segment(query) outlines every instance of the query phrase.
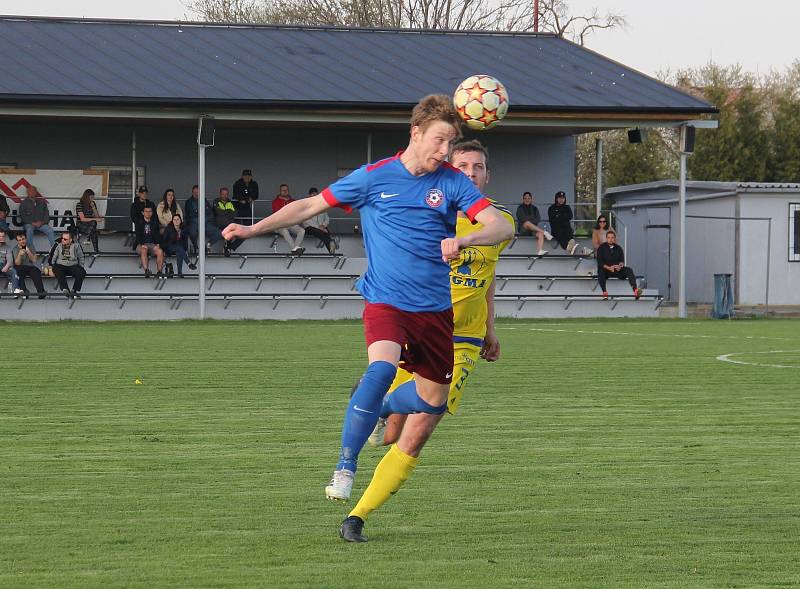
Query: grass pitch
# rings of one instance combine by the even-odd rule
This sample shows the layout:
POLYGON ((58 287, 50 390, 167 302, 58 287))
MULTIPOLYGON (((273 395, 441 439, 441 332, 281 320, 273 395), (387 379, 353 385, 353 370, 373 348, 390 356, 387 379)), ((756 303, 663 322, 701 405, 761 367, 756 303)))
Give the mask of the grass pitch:
MULTIPOLYGON (((325 502, 323 490, 336 460, 341 419, 349 390, 366 363, 360 323, 271 323, 4 324, 3 386, 0 404, 0 587, 784 587, 800 585, 800 327, 797 321, 503 321, 499 326, 504 357, 496 365, 482 364, 470 381, 459 416, 445 418, 405 487, 366 523, 367 545, 345 544, 336 534, 347 507, 325 502)), ((364 450, 354 495, 364 490, 380 452, 364 450)))

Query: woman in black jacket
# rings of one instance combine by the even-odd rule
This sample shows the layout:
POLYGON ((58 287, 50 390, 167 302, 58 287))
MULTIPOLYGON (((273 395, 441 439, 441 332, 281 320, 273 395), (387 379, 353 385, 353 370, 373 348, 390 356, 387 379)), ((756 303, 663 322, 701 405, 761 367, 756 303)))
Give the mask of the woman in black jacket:
POLYGON ((573 218, 573 213, 571 207, 566 204, 566 194, 562 191, 558 191, 555 195, 555 203, 548 208, 548 215, 551 227, 551 233, 561 247, 571 255, 575 253, 579 245, 574 239, 574 234, 571 222, 573 218))
POLYGON ((189 260, 187 252, 188 246, 188 232, 184 229, 181 216, 175 213, 172 217, 172 222, 166 226, 162 239, 165 250, 167 254, 176 256, 177 266, 177 276, 182 279, 184 275, 182 271, 184 262, 188 265, 190 269, 194 269, 189 260))

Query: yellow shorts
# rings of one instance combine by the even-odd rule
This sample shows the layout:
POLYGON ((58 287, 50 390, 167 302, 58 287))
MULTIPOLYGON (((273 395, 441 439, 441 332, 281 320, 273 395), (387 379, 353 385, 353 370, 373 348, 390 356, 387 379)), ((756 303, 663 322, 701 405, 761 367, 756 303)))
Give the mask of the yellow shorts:
MULTIPOLYGON (((461 401, 466 382, 476 366, 480 355, 481 348, 470 343, 454 342, 454 367, 453 376, 448 397, 448 413, 455 414, 461 401)), ((389 389, 389 393, 393 392, 397 387, 413 379, 413 374, 399 367, 396 376, 389 389)))

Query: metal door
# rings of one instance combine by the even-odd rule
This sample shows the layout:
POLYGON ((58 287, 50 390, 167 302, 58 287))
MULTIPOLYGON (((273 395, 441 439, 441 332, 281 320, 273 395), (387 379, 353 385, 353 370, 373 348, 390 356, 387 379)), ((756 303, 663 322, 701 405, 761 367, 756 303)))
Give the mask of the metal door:
POLYGON ((646 211, 647 215, 647 223, 645 227, 646 255, 644 272, 647 282, 648 288, 657 288, 660 294, 667 300, 671 300, 671 284, 670 280, 671 264, 671 250, 670 246, 671 226, 671 207, 648 207, 646 211))

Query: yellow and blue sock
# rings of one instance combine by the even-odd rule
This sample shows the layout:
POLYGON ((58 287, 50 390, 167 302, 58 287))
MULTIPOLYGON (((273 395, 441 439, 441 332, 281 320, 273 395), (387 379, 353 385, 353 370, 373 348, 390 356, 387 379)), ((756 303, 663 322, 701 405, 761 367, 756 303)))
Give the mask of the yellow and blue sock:
POLYGON ((381 417, 385 418, 392 414, 402 414, 425 413, 437 415, 443 413, 447 408, 447 404, 438 407, 430 404, 420 398, 417 392, 415 380, 411 380, 401 385, 390 394, 383 399, 380 414, 381 417))
POLYGON ((377 361, 370 364, 351 398, 345 414, 342 432, 342 444, 339 461, 336 468, 356 471, 358 456, 377 422, 382 401, 392 382, 396 373, 396 367, 391 363, 384 361, 377 361))
POLYGON ((393 445, 376 467, 372 480, 359 501, 349 515, 358 517, 365 521, 371 512, 379 508, 395 494, 412 473, 420 458, 410 456, 399 449, 397 445, 393 445))

